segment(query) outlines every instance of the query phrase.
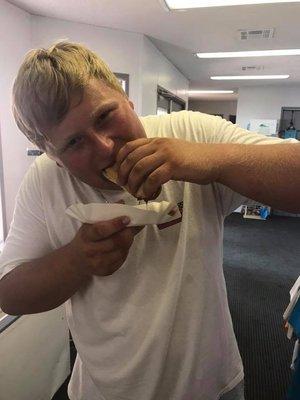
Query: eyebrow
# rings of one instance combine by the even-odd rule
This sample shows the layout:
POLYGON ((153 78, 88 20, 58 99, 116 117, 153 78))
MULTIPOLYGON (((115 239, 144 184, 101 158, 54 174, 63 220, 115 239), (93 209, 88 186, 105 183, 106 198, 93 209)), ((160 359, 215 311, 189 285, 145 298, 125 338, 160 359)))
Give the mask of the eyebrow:
MULTIPOLYGON (((114 100, 110 100, 112 101, 106 101, 108 102, 102 104, 95 110, 90 114, 90 120, 93 124, 96 119, 102 114, 111 108, 115 108, 118 106, 118 102, 114 100)), ((59 154, 63 151, 69 142, 83 133, 82 131, 76 131, 75 133, 71 134, 64 139, 62 141, 58 146, 53 146, 56 148, 56 152, 59 154)))
POLYGON ((116 108, 118 104, 118 102, 114 100, 110 100, 112 101, 106 101, 108 102, 104 103, 100 106, 94 111, 92 112, 90 116, 92 121, 104 112, 111 108, 116 108))

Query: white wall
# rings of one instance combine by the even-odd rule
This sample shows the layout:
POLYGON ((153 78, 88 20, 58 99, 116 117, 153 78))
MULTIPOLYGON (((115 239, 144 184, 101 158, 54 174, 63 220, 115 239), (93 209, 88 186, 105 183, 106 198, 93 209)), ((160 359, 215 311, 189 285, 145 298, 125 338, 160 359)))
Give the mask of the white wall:
POLYGON ((276 86, 270 86, 248 87, 240 88, 239 92, 237 108, 237 122, 241 127, 246 128, 250 119, 275 119, 279 120, 281 115, 281 107, 286 106, 291 106, 300 107, 300 85, 296 86, 283 86, 280 85, 276 86))
POLYGON ((214 101, 196 100, 190 99, 189 102, 189 110, 196 111, 198 111, 209 114, 222 114, 225 119, 229 120, 229 115, 236 115, 237 109, 237 101, 214 101))
POLYGON ((189 82, 168 60, 153 44, 147 37, 143 37, 143 44, 141 62, 141 91, 142 115, 156 114, 157 94, 157 86, 159 85, 186 101, 188 101, 187 92, 189 86, 189 82))
POLYGON ((12 83, 25 52, 30 48, 31 38, 31 18, 29 14, 8 3, 4 0, 0 0, 0 71, 0 115, 1 137, 3 165, 5 208, 5 229, 8 229, 13 214, 14 202, 18 187, 31 161, 26 156, 27 139, 19 132, 14 122, 11 111, 11 91, 12 83))

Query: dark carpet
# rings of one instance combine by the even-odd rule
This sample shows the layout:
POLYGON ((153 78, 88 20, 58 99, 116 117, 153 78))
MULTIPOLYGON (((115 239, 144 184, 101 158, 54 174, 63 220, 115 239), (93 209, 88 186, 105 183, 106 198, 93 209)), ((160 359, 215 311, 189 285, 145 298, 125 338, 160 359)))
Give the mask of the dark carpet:
POLYGON ((290 365, 293 345, 286 337, 283 327, 282 315, 289 301, 289 291, 294 282, 300 274, 300 218, 273 216, 266 221, 243 219, 240 214, 233 214, 225 220, 224 249, 224 271, 227 284, 229 303, 235 331, 245 370, 245 394, 246 400, 280 400, 285 398, 291 375, 290 365))
MULTIPOLYGON (((286 337, 283 327, 282 315, 289 301, 289 291, 294 282, 300 274, 300 218, 272 216, 268 221, 261 221, 245 219, 239 214, 232 214, 225 220, 224 247, 224 271, 227 285, 229 304, 239 347, 243 359, 245 371, 245 400, 284 400, 291 374, 290 367, 293 345, 286 337)), ((53 398, 53 400, 67 400, 67 380, 53 398)), ((76 351, 71 341, 72 365, 76 351)))

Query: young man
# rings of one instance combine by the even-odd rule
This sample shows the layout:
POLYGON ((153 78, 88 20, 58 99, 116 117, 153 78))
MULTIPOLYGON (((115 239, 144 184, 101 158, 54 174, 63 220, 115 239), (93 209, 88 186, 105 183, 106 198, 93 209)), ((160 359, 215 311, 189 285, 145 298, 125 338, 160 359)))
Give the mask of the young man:
POLYGON ((295 145, 280 145, 282 141, 246 131, 220 118, 186 111, 165 116, 138 118, 130 102, 105 64, 93 53, 81 45, 63 42, 49 48, 30 52, 21 67, 14 85, 14 113, 17 124, 24 134, 46 152, 33 163, 25 177, 17 198, 14 219, 1 257, 0 306, 9 314, 25 314, 45 311, 65 303, 68 322, 78 353, 69 387, 69 395, 71 400, 207 400, 244 398, 238 386, 243 378, 243 368, 231 323, 222 268, 222 239, 224 218, 246 200, 237 191, 250 198, 297 212, 299 204, 291 193, 294 185, 286 171, 276 165, 288 159, 292 171, 299 167, 299 147, 295 145), (65 214, 66 208, 75 203, 111 203, 123 201, 127 204, 136 204, 136 197, 151 198, 162 188, 157 201, 165 200, 182 205, 182 221, 161 230, 156 226, 129 228, 126 216, 108 221, 82 225, 65 214), (107 180, 102 172, 111 165, 117 166, 120 186, 127 185, 129 193, 107 180))

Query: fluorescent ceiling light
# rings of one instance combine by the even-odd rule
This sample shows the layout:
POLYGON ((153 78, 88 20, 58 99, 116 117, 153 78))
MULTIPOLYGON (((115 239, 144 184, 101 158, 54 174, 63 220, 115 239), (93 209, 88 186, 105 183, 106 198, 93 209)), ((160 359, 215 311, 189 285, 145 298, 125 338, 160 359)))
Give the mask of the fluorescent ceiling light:
POLYGON ((300 49, 283 49, 281 50, 272 50, 250 51, 227 52, 204 53, 196 53, 196 56, 200 58, 231 58, 254 57, 258 57, 281 56, 289 56, 300 55, 300 49))
POLYGON ((235 92, 232 90, 188 90, 188 94, 231 94, 235 92))
POLYGON ((183 0, 165 0, 167 7, 171 10, 181 9, 200 8, 212 7, 227 6, 248 5, 259 4, 282 3, 288 3, 299 2, 299 0, 239 0, 183 0))
POLYGON ((215 80, 254 80, 275 79, 285 79, 289 78, 289 75, 240 75, 238 76, 211 76, 210 79, 215 80))

